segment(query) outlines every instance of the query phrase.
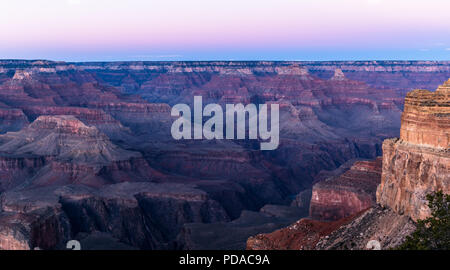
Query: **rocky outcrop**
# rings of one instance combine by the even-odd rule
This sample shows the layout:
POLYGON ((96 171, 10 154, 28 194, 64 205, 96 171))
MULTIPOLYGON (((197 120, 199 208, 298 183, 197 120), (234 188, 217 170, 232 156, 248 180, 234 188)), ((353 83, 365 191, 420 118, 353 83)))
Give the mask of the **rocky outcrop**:
POLYGON ((367 246, 370 240, 374 240, 379 241, 381 249, 385 250, 396 247, 405 241, 406 237, 412 233, 415 229, 415 225, 408 216, 398 214, 387 208, 383 210, 380 206, 376 206, 353 218, 348 222, 319 240, 313 249, 320 250, 356 250, 373 249, 367 246))
POLYGON ((405 108, 402 118, 401 134, 400 139, 388 139, 383 144, 383 167, 382 180, 377 192, 377 200, 381 205, 389 207, 398 213, 407 215, 416 220, 425 218, 430 214, 426 200, 426 194, 436 191, 441 190, 445 193, 450 193, 450 151, 449 147, 450 129, 450 80, 433 92, 422 90, 416 90, 409 93, 405 99, 405 108))
POLYGON ((450 145, 450 79, 434 92, 425 90, 414 90, 406 95, 404 111, 402 115, 402 122, 400 132, 400 139, 409 143, 442 149, 448 149, 450 145))
POLYGON ((122 125, 121 122, 112 117, 111 115, 106 113, 101 109, 77 107, 59 106, 28 106, 23 108, 23 110, 27 116, 31 119, 35 120, 38 116, 49 115, 55 116, 60 115, 72 115, 87 125, 96 127, 110 138, 114 140, 130 138, 130 130, 122 125))
POLYGON ((310 216, 316 220, 325 220, 332 221, 341 219, 355 214, 371 207, 375 204, 376 200, 375 195, 376 190, 381 178, 381 157, 373 161, 358 161, 347 171, 338 177, 334 177, 320 182, 313 186, 311 202, 310 203, 310 216))
POLYGON ((341 81, 346 80, 346 78, 344 74, 341 69, 336 69, 333 76, 330 80, 335 81, 341 81))
POLYGON ((12 79, 15 80, 31 80, 32 78, 32 72, 23 70, 17 70, 14 75, 12 79))
POLYGON ((34 122, 24 129, 18 132, 10 132, 2 136, 3 144, 0 148, 0 152, 7 153, 11 155, 20 155, 31 154, 37 156, 57 156, 58 159, 67 161, 93 164, 98 163, 108 163, 109 161, 124 160, 134 157, 140 156, 139 154, 123 150, 109 142, 109 139, 96 128, 91 126, 87 126, 73 116, 40 116, 34 122))

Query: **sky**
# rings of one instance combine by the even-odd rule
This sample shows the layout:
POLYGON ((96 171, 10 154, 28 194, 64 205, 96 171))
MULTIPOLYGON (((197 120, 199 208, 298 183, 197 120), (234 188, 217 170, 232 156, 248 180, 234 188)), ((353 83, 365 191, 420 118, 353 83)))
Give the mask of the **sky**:
POLYGON ((69 61, 179 60, 450 60, 450 1, 446 0, 235 0, 19 0, 0 0, 0 59, 43 59, 69 61))

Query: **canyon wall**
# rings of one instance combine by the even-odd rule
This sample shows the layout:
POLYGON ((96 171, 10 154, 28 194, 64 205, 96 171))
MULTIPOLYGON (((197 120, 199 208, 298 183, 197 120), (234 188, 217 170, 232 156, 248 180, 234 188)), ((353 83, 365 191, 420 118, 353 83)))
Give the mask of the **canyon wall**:
POLYGON ((422 90, 415 90, 407 94, 405 101, 405 107, 402 120, 400 139, 388 139, 383 144, 383 167, 382 180, 377 192, 377 200, 381 205, 389 207, 398 213, 407 215, 416 220, 425 218, 431 214, 427 206, 426 195, 432 192, 441 190, 445 193, 450 193, 450 103, 450 79, 433 92, 422 90))

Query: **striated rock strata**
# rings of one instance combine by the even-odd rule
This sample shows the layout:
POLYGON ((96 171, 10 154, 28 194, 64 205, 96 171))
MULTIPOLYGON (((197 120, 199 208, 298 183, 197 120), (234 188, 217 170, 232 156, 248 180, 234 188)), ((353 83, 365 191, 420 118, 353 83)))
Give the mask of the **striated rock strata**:
POLYGON ((415 90, 409 93, 405 99, 405 108, 402 118, 401 134, 400 139, 388 139, 383 144, 383 167, 382 180, 377 192, 377 200, 381 205, 389 207, 398 213, 407 215, 416 220, 429 216, 430 212, 426 200, 426 195, 434 191, 441 190, 445 193, 450 193, 450 147, 449 143, 450 133, 450 79, 434 92, 423 90, 415 90))

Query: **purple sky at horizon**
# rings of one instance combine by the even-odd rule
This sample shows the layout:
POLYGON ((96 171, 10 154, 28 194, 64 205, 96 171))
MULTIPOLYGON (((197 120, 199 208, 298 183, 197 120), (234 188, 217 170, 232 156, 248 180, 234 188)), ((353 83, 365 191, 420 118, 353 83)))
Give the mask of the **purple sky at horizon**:
POLYGON ((0 2, 0 59, 43 59, 73 61, 172 60, 450 60, 450 18, 447 13, 450 8, 450 0, 339 0, 226 0, 167 0, 163 1, 145 0, 6 0, 0 2))

